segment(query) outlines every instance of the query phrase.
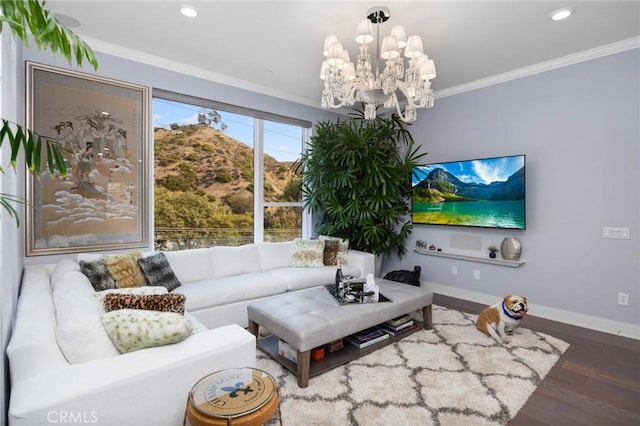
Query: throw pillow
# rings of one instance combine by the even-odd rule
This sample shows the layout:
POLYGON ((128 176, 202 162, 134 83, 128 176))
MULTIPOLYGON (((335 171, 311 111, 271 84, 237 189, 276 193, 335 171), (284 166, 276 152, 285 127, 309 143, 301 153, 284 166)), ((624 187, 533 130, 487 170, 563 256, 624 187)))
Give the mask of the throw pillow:
POLYGON ((141 254, 139 250, 134 250, 124 255, 117 255, 106 257, 104 262, 109 272, 116 283, 116 288, 124 288, 145 286, 146 282, 143 274, 137 262, 141 258, 141 254))
POLYGON ((324 241, 318 240, 307 240, 296 238, 293 245, 293 252, 290 266, 298 268, 301 267, 323 267, 324 265, 323 261, 324 247, 325 246, 324 241))
POLYGON ((85 261, 81 260, 79 264, 81 272, 89 279, 95 291, 101 291, 116 288, 116 283, 110 274, 104 261, 106 259, 103 257, 93 261, 85 261))
POLYGON ((325 240, 324 245, 323 262, 325 266, 337 266, 337 257, 339 246, 339 242, 336 240, 325 240))
POLYGON ((186 297, 182 294, 174 294, 152 295, 113 294, 109 294, 104 297, 103 302, 104 309, 108 312, 123 309, 132 309, 149 310, 165 312, 171 312, 184 314, 186 297))
POLYGON ((182 315, 176 313, 129 309, 123 309, 106 313, 100 317, 101 323, 115 346, 121 353, 125 353, 150 347, 166 345, 180 342, 193 333, 193 327, 189 320, 182 315))
POLYGON ((95 293, 95 296, 101 305, 103 304, 104 297, 109 294, 124 294, 147 295, 152 295, 167 294, 168 292, 166 288, 161 286, 146 286, 142 287, 137 287, 117 289, 110 289, 98 292, 95 293))
POLYGON ((333 240, 338 241, 339 244, 337 258, 338 266, 348 264, 348 258, 349 240, 337 237, 321 235, 318 238, 325 241, 329 240, 329 241, 333 240))
POLYGON ((181 284, 172 269, 164 253, 158 253, 154 255, 138 259, 138 263, 142 271, 147 282, 151 286, 164 286, 170 292, 180 286, 181 284))

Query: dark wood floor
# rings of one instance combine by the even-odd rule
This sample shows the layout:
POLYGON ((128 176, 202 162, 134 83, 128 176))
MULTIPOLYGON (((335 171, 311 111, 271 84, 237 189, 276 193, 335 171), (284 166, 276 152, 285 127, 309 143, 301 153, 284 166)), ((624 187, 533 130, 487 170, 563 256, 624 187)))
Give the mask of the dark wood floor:
MULTIPOLYGON (((570 343, 569 347, 510 424, 514 426, 535 425, 640 425, 640 341, 569 325, 536 317, 532 314, 525 319, 521 326, 551 335, 570 343)), ((433 304, 475 314, 479 313, 484 306, 471 302, 440 295, 435 295, 433 304)))

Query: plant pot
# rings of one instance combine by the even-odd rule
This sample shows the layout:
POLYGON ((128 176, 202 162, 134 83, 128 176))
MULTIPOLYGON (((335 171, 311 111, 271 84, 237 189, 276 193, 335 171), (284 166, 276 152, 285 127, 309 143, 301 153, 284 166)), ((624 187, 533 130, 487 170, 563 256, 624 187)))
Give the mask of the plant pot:
POLYGON ((489 257, 492 258, 496 258, 496 252, 490 252, 489 257))

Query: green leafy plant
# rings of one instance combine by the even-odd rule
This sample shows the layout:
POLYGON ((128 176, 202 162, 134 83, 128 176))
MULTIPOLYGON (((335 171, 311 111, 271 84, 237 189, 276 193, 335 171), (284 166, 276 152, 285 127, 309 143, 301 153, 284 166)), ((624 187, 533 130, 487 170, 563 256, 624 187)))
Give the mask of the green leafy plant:
POLYGON ((490 245, 488 248, 488 249, 491 253, 495 253, 499 250, 497 246, 493 245, 490 245))
MULTIPOLYGON (((97 70, 98 64, 91 48, 76 35, 60 23, 47 9, 44 1, 32 0, 1 0, 0 5, 0 33, 6 23, 14 36, 28 46, 30 32, 36 45, 40 49, 49 48, 54 55, 60 53, 71 65, 74 60, 79 67, 85 59, 97 70)), ((0 131, 0 150, 7 141, 10 149, 10 165, 15 171, 20 153, 24 152, 24 161, 29 172, 38 178, 41 172, 43 149, 46 149, 46 164, 52 177, 58 175, 64 178, 67 174, 63 151, 53 139, 37 134, 21 125, 3 119, 0 131)), ((13 203, 25 204, 25 200, 15 195, 0 193, 0 204, 16 222, 18 227, 20 223, 17 210, 13 207, 13 203)), ((0 173, 4 173, 4 169, 0 165, 0 173)))
POLYGON ((377 255, 395 253, 399 256, 406 254, 406 240, 412 230, 409 201, 411 193, 411 171, 427 153, 419 154, 410 133, 396 114, 385 118, 380 116, 373 120, 365 120, 360 112, 356 117, 335 122, 326 121, 317 123, 307 151, 302 155, 299 167, 303 167, 302 188, 305 206, 320 215, 315 229, 320 233, 349 239, 353 248, 370 252, 377 255))

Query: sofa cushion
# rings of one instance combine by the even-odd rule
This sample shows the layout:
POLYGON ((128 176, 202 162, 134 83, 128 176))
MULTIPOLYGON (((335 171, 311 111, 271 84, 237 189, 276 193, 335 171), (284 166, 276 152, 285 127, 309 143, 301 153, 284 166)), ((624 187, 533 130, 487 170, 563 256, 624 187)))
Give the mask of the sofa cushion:
POLYGON ((180 286, 181 284, 172 269, 164 253, 161 252, 150 256, 138 259, 138 263, 143 273, 147 283, 151 286, 165 286, 169 292, 180 286))
POLYGON ((320 240, 307 240, 299 238, 295 238, 293 244, 293 248, 290 266, 296 268, 307 268, 320 267, 324 266, 323 260, 324 248, 324 241, 320 240))
POLYGON ((104 261, 107 268, 110 274, 115 281, 117 288, 139 287, 147 285, 143 274, 138 264, 138 260, 142 257, 140 250, 134 250, 126 254, 110 256, 106 257, 104 261))
POLYGON ((288 241, 286 242, 266 242, 257 244, 261 268, 262 271, 265 271, 276 268, 288 267, 290 264, 293 245, 293 241, 288 241))
POLYGON ((202 248, 200 249, 193 249, 177 251, 164 252, 165 255, 175 275, 182 284, 213 278, 213 262, 210 248, 202 248))
POLYGON ((349 239, 323 235, 320 235, 318 238, 321 240, 334 240, 339 242, 338 252, 337 259, 338 265, 343 265, 348 263, 348 259, 349 239))
POLYGON ((248 273, 261 272, 260 260, 257 247, 254 243, 245 245, 233 247, 219 246, 210 248, 213 261, 213 274, 214 278, 233 276, 248 273))
POLYGON ((298 290, 317 286, 330 284, 334 282, 337 268, 328 266, 317 268, 278 268, 263 273, 275 279, 286 284, 288 291, 298 290))
POLYGON ((185 309, 191 312, 216 306, 229 304, 282 293, 286 292, 287 288, 287 283, 277 277, 260 272, 217 278, 213 280, 206 280, 198 282, 194 282, 176 289, 175 292, 183 294, 187 297, 185 309))
POLYGON ((149 310, 165 312, 171 312, 184 314, 186 297, 180 294, 147 295, 119 294, 109 294, 104 297, 103 302, 104 309, 108 312, 123 309, 134 309, 149 310))
MULTIPOLYGON (((56 341, 67 361, 72 364, 90 361, 96 359, 113 356, 119 353, 112 343, 101 324, 100 318, 105 312, 101 304, 95 297, 95 291, 86 276, 79 271, 68 271, 56 285, 53 291, 53 300, 56 312, 56 341)), ((41 325, 34 324, 34 328, 41 325)))
POLYGON ((59 282, 65 274, 69 271, 79 271, 80 269, 79 264, 71 259, 62 259, 55 265, 50 277, 51 287, 54 288, 57 282, 59 282))
POLYGON ((145 348, 176 343, 182 341, 193 333, 193 326, 183 315, 171 312, 164 312, 130 309, 123 309, 106 313, 100 317, 101 322, 113 343, 121 353, 125 353, 145 348))
POLYGON ((95 297, 102 306, 104 297, 109 294, 122 294, 127 295, 131 294, 138 295, 156 295, 167 294, 168 290, 162 286, 145 286, 141 287, 137 287, 118 289, 110 289, 94 293, 95 297))
POLYGON ((109 271, 104 261, 104 256, 93 261, 85 261, 83 260, 79 261, 79 266, 82 273, 87 276, 95 291, 99 291, 116 288, 116 283, 109 271))

